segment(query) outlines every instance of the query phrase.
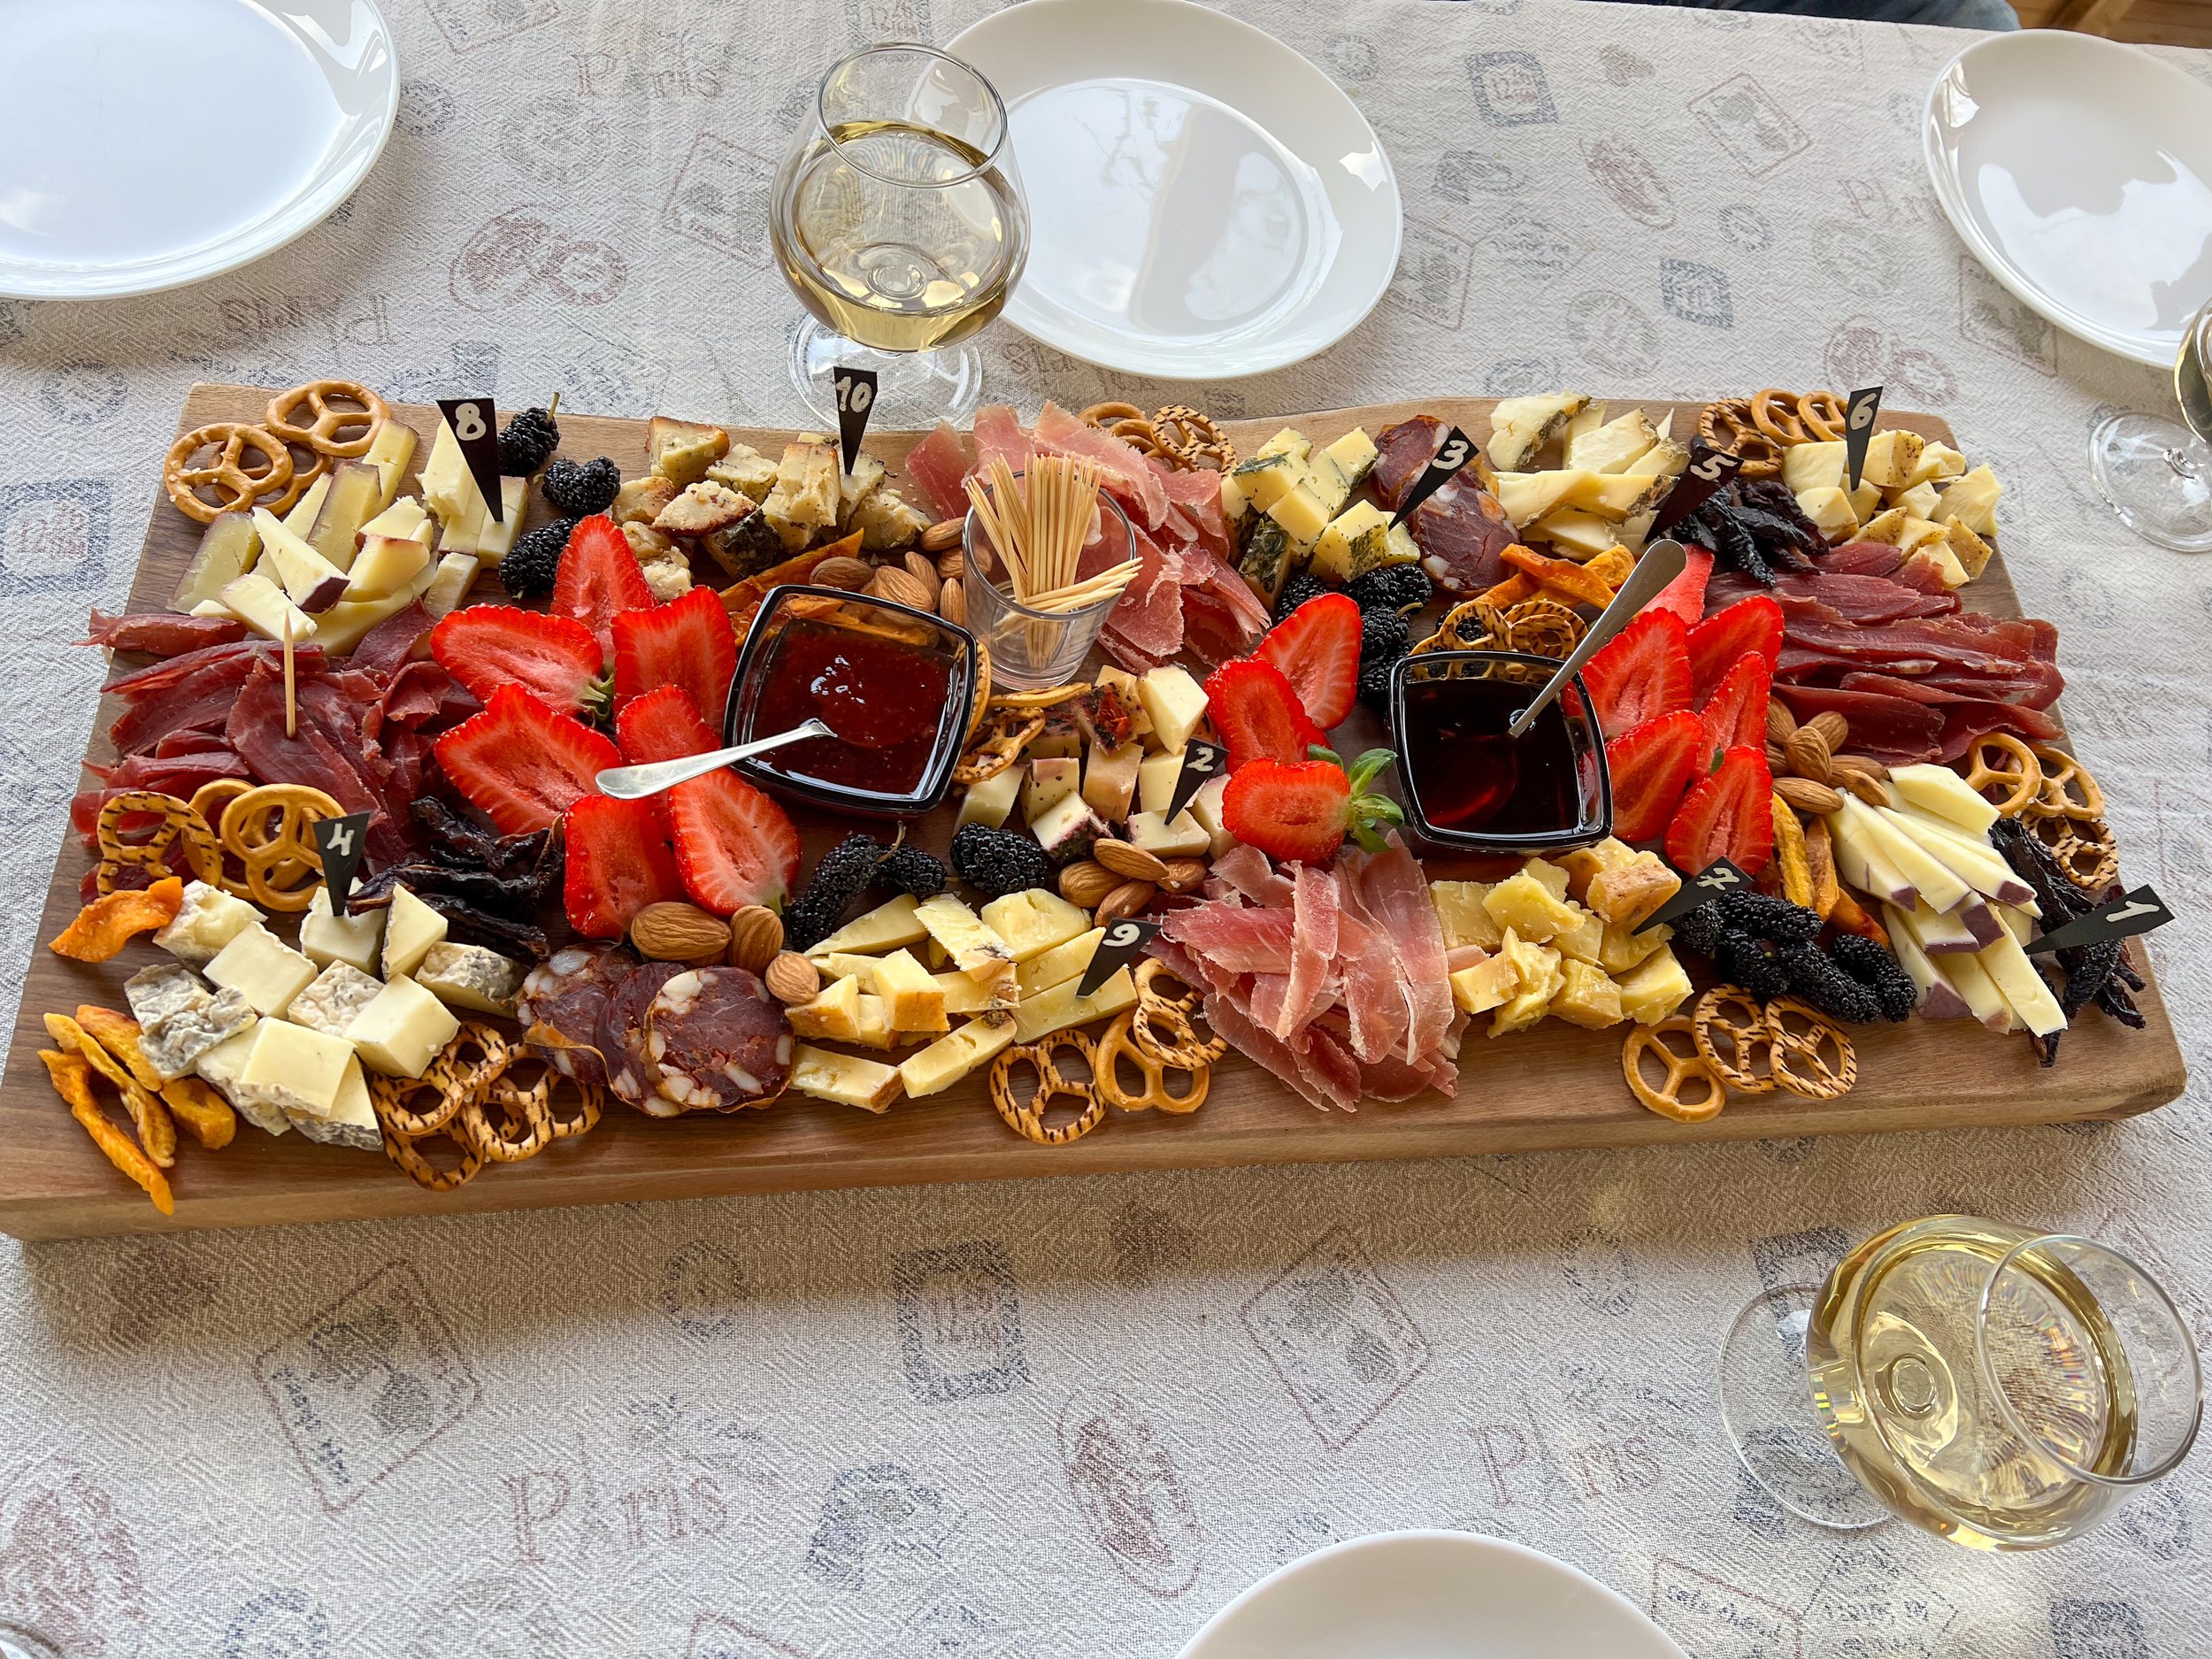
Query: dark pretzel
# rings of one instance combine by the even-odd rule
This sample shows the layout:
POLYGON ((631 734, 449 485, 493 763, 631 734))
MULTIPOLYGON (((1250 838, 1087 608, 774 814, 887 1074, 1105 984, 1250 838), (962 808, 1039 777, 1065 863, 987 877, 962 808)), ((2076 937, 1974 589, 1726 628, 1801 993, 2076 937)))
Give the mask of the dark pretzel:
POLYGON ((101 858, 96 875, 96 892, 103 896, 111 894, 125 867, 142 866, 155 881, 173 874, 168 856, 180 844, 187 865, 196 879, 212 885, 220 884, 223 875, 219 847, 205 819, 186 802, 157 791, 125 791, 110 797, 99 810, 96 835, 101 858), (124 841, 120 823, 125 818, 142 813, 158 816, 162 821, 143 841, 124 841))
POLYGON ((1739 398, 1709 403, 1700 414, 1698 430, 1711 447, 1734 456, 1740 461, 1740 476, 1755 479, 1775 476, 1780 472, 1780 447, 1754 423, 1749 400, 1739 398))

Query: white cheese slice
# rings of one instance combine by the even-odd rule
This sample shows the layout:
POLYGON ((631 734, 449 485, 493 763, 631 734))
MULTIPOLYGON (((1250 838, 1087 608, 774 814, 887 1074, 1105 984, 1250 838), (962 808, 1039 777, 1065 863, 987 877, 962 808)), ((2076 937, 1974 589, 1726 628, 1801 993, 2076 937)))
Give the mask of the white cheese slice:
POLYGON ((457 1033, 459 1021, 434 995, 410 978, 396 977, 384 986, 378 995, 355 1019, 346 1033, 369 1069, 388 1075, 419 1078, 457 1033))
POLYGON ((299 945, 303 953, 321 969, 337 963, 347 964, 365 976, 374 976, 379 970, 386 911, 380 910, 340 916, 332 915, 326 887, 319 885, 311 896, 310 905, 299 926, 299 945))
POLYGON ((234 1081, 235 1102, 250 1101, 296 1122, 301 1116, 328 1117, 334 1110, 347 1066, 354 1059, 354 1048, 346 1040, 281 1019, 265 1018, 255 1027, 250 1048, 234 1081))
POLYGON ((196 1074, 221 1094, 247 1120, 271 1135, 283 1135, 292 1127, 280 1108, 270 1105, 257 1096, 246 1094, 239 1087, 239 1078, 254 1045, 258 1027, 257 1023, 200 1056, 195 1068, 196 1074))
POLYGON ((241 932, 206 965, 206 977, 216 986, 235 990, 263 1018, 281 1016, 295 996, 316 978, 317 967, 306 956, 287 945, 265 928, 257 926, 241 932))
POLYGON ((271 577, 257 568, 224 585, 215 602, 248 626, 271 640, 282 641, 288 622, 292 641, 298 645, 316 637, 318 623, 300 610, 271 577))
POLYGON ((252 903, 197 879, 187 883, 177 916, 153 936, 153 943, 192 967, 204 967, 242 931, 262 923, 263 915, 252 903))
POLYGON ((432 580, 419 596, 426 611, 434 618, 442 618, 460 606, 478 576, 482 562, 476 555, 451 552, 443 554, 434 570, 432 580))
POLYGON ((795 1049, 788 1086, 795 1093, 878 1113, 885 1111, 900 1095, 902 1082, 898 1068, 858 1056, 831 1052, 802 1043, 795 1049))
POLYGON ((418 539, 373 535, 366 538, 354 560, 348 578, 347 596, 357 599, 383 598, 410 584, 431 562, 431 549, 418 539))
POLYGON ((388 913, 381 955, 382 975, 388 981, 413 974, 433 946, 444 941, 448 926, 443 916, 422 902, 403 885, 395 887, 388 913))
POLYGON ((417 436, 412 428, 396 419, 388 419, 379 425, 362 459, 377 468, 380 477, 380 504, 382 509, 392 506, 417 447, 417 436))
POLYGON ((413 978, 448 1005, 507 1017, 514 1016, 519 987, 526 972, 524 966, 486 948, 442 941, 429 948, 413 978))
POLYGON ((1015 1041, 1016 1020, 1010 1014, 997 1010, 979 1015, 906 1059, 898 1069, 906 1094, 918 1099, 944 1089, 996 1055, 1015 1041))
POLYGON ((1159 748, 1169 750, 1183 750, 1192 733, 1204 718, 1208 708, 1206 694, 1187 671, 1172 665, 1148 671, 1139 681, 1138 695, 1152 723, 1159 748))
POLYGON ((256 509, 254 516, 264 549, 258 570, 273 572, 293 603, 310 615, 327 610, 347 594, 348 575, 265 509, 256 509))
POLYGON ((257 1017, 242 995, 233 990, 212 992, 188 969, 165 963, 142 971, 126 982, 125 995, 141 1027, 140 1048, 149 1062, 165 1081, 188 1074, 204 1054, 253 1025, 257 1017))

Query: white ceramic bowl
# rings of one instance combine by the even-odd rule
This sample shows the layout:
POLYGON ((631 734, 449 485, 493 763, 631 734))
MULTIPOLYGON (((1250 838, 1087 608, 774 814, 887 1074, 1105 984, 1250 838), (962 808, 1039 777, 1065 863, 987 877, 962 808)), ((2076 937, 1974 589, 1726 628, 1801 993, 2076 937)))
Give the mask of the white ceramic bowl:
POLYGON ((1074 357, 1122 372, 1171 379, 1223 379, 1269 372, 1319 353, 1356 326, 1386 292, 1398 260, 1403 220, 1396 179, 1375 133, 1344 93, 1310 61, 1254 27, 1185 0, 1024 0, 971 26, 946 49, 989 77, 1005 100, 1033 231, 1027 267, 1002 316, 1025 333, 1074 357))
POLYGON ((2055 30, 1985 35, 1954 57, 1930 88, 1924 123, 1924 151, 1938 197, 1958 234, 2002 286, 2057 326, 2095 346, 2163 369, 2173 366, 2186 321, 2212 295, 2212 88, 2137 49, 2093 36, 2055 30))
POLYGON ((1260 1581, 1217 1613, 1186 1647, 1180 1659, 1688 1659, 1682 1650, 1629 1601, 1597 1581, 1540 1552, 1492 1537, 1446 1531, 1409 1531, 1352 1539, 1302 1558, 1260 1581))

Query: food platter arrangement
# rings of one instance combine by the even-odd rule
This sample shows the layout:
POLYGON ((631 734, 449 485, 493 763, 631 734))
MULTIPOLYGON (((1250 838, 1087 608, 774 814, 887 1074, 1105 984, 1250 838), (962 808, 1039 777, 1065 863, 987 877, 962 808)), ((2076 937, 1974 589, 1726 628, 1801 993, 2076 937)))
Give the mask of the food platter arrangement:
POLYGON ((449 401, 412 408, 336 379, 287 389, 201 386, 184 410, 127 615, 91 617, 88 641, 115 657, 1 1088, 0 1228, 32 1237, 983 1177, 2082 1119, 2144 1110, 2179 1094, 2184 1069, 2137 933, 2163 912, 2125 890, 2098 784, 2063 746, 2054 627, 2020 615, 1998 551, 2001 482, 1929 417, 1860 419, 1834 394, 1771 391, 1699 405, 1556 396, 1417 403, 1230 424, 1196 407, 980 408, 968 431, 830 435, 449 401), (1540 709, 1533 695, 1661 547, 1682 566, 1540 709))

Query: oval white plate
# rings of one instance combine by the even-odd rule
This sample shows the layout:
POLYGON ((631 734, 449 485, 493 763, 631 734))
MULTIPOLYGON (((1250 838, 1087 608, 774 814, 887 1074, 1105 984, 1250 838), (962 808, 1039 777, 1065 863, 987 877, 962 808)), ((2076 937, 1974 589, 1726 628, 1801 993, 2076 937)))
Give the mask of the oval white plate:
POLYGON ((1682 1650, 1630 1602, 1600 1583, 1546 1555, 1496 1538, 1453 1532, 1411 1531, 1349 1540, 1299 1560, 1256 1584, 1211 1618, 1183 1650, 1181 1659, 1688 1659, 1682 1650))
POLYGON ((1350 100, 1319 69, 1270 35, 1221 13, 1176 0, 1027 0, 972 25, 946 49, 988 76, 1004 97, 1033 231, 1027 268, 1002 315, 1019 329, 1079 358, 1126 373, 1182 380, 1240 377, 1286 366, 1334 344, 1363 319, 1386 291, 1398 260, 1403 222, 1396 180, 1379 139, 1350 100))
POLYGON ((157 291, 204 279, 247 263, 295 239, 341 204, 377 160, 396 117, 399 81, 388 26, 371 0, 0 0, 0 296, 39 299, 98 298, 157 291))
POLYGON ((2005 288, 2053 323, 2085 342, 2146 364, 2171 368, 2187 319, 2212 296, 2212 89, 2140 50, 2098 37, 2055 30, 1985 35, 1957 54, 1931 87, 1924 123, 1924 156, 1939 198, 1960 236, 2005 288))

